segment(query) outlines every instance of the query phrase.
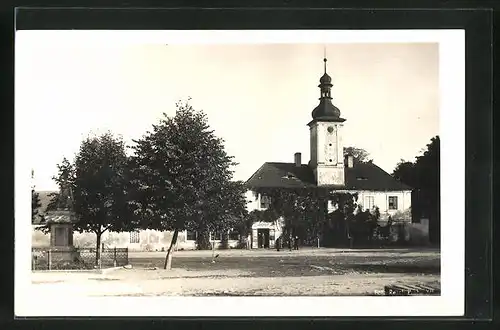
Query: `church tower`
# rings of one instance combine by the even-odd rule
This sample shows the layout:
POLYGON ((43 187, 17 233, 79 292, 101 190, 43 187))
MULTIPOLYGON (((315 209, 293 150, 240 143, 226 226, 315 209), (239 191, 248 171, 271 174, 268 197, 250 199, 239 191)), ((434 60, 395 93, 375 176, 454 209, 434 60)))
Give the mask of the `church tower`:
POLYGON ((344 170, 344 160, 343 151, 342 130, 344 119, 340 117, 340 110, 332 104, 331 89, 332 87, 331 78, 326 71, 326 64, 327 60, 325 57, 324 62, 324 75, 320 78, 320 82, 319 86, 321 94, 319 105, 312 111, 312 121, 308 123, 310 130, 310 165, 313 170, 316 180, 318 186, 334 185, 341 186, 345 185, 344 170))

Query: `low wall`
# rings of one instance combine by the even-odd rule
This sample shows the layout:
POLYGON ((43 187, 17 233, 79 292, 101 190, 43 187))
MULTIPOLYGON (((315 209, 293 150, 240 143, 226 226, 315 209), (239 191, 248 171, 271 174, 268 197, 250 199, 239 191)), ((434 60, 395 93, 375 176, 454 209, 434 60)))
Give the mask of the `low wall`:
MULTIPOLYGON (((173 232, 163 232, 151 230, 142 230, 137 232, 138 240, 131 239, 131 232, 125 232, 118 233, 114 232, 106 232, 102 235, 101 240, 105 247, 110 248, 127 248, 131 251, 164 251, 169 248, 173 234, 173 232)), ((93 233, 81 233, 75 232, 73 238, 73 243, 76 248, 96 248, 96 235, 93 233)), ((32 234, 32 248, 41 248, 50 246, 50 234, 45 234, 33 227, 32 234)), ((193 240, 186 240, 186 232, 179 232, 177 243, 175 248, 178 250, 196 250, 196 242, 193 240)), ((228 240, 228 248, 238 248, 238 240, 228 240)), ((218 249, 221 247, 221 241, 215 241, 215 248, 218 249)))

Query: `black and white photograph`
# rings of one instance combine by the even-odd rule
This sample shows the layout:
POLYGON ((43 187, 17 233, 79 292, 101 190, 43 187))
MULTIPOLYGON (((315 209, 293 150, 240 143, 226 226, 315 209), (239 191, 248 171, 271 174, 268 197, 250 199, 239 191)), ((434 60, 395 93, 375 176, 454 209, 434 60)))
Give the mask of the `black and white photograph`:
POLYGON ((404 316, 463 315, 464 293, 464 153, 465 109, 464 32, 460 30, 309 31, 17 31, 16 35, 15 74, 16 157, 16 239, 15 244, 16 316, 84 316, 293 315, 360 316, 387 315, 404 316))

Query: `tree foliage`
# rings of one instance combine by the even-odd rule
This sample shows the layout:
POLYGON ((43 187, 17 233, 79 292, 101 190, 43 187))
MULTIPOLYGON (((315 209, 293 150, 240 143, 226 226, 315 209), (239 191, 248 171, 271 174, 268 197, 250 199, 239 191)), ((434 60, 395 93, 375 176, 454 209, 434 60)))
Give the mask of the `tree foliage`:
POLYGON ((58 167, 58 174, 53 179, 59 184, 59 192, 54 194, 46 210, 69 209, 75 212, 78 221, 74 225, 75 230, 81 232, 92 232, 96 234, 96 264, 99 264, 101 236, 105 231, 119 231, 130 230, 133 226, 127 193, 128 177, 127 157, 125 153, 125 144, 121 138, 115 137, 109 132, 102 135, 89 137, 82 141, 78 152, 72 164, 66 157, 58 167))
POLYGON ((260 217, 259 221, 273 222, 280 218, 284 219, 284 232, 283 234, 286 238, 290 236, 300 236, 305 240, 307 235, 316 236, 320 234, 319 218, 321 212, 327 212, 319 197, 321 193, 319 188, 315 189, 300 188, 296 189, 266 188, 268 189, 259 189, 258 192, 270 198, 271 202, 269 208, 255 215, 260 217))
POLYGON ((254 221, 274 221, 282 216, 285 224, 284 235, 285 241, 290 235, 299 236, 302 240, 311 244, 320 239, 323 245, 330 246, 345 245, 352 241, 363 243, 370 241, 376 228, 380 215, 378 208, 363 211, 357 201, 357 194, 345 192, 330 191, 326 188, 316 187, 314 188, 288 189, 271 188, 258 190, 259 192, 271 198, 271 203, 268 209, 263 211, 252 211, 254 221), (328 202, 336 210, 328 214, 328 202))
POLYGON ((40 217, 39 210, 41 206, 41 202, 40 200, 39 193, 35 191, 36 190, 32 188, 31 195, 32 193, 32 213, 31 211, 32 217, 32 223, 34 223, 38 216, 39 217, 40 217))
POLYGON ((209 126, 207 116, 201 111, 197 111, 187 102, 179 102, 174 116, 164 115, 158 124, 154 125, 152 131, 148 132, 140 139, 134 141, 134 154, 131 160, 134 208, 140 227, 161 230, 174 230, 174 238, 171 244, 175 244, 178 232, 185 229, 198 232, 197 244, 200 249, 209 247, 208 232, 223 229, 232 225, 235 219, 241 218, 246 211, 243 195, 244 190, 242 182, 231 182, 233 174, 232 166, 236 164, 224 149, 224 141, 216 136, 209 126))
POLYGON ((356 161, 360 162, 368 162, 372 160, 368 158, 370 157, 369 153, 364 149, 350 146, 344 148, 344 155, 352 155, 356 161))
POLYGON ((128 184, 129 180, 128 167, 128 161, 125 151, 125 144, 123 140, 109 132, 102 135, 89 137, 82 142, 74 162, 73 182, 74 210, 78 216, 79 220, 75 226, 76 231, 94 232, 98 237, 107 230, 117 232, 131 229, 133 225, 130 216, 130 208, 128 202, 128 184))
POLYGON ((416 157, 414 162, 402 161, 397 165, 392 175, 399 180, 415 189, 414 196, 415 196, 412 209, 416 212, 415 217, 428 216, 430 220, 430 237, 431 241, 438 243, 440 234, 440 153, 440 141, 439 136, 434 136, 422 154, 416 157))
POLYGON ((46 208, 46 211, 52 211, 63 208, 67 208, 66 202, 69 197, 67 187, 73 187, 75 179, 74 168, 72 163, 65 157, 64 157, 60 164, 57 164, 58 174, 51 178, 57 183, 58 187, 58 192, 53 192, 49 194, 50 200, 46 208), (61 196, 62 193, 65 196, 61 196))

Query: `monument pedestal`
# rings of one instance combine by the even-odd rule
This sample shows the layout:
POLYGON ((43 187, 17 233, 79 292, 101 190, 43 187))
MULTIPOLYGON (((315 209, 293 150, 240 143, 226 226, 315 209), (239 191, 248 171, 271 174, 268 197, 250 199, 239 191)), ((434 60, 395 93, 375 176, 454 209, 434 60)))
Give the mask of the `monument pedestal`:
POLYGON ((73 224, 75 221, 75 217, 72 211, 66 210, 57 210, 48 212, 47 217, 47 224, 50 228, 50 253, 51 263, 62 262, 74 262, 79 259, 79 254, 77 250, 73 245, 73 224))

